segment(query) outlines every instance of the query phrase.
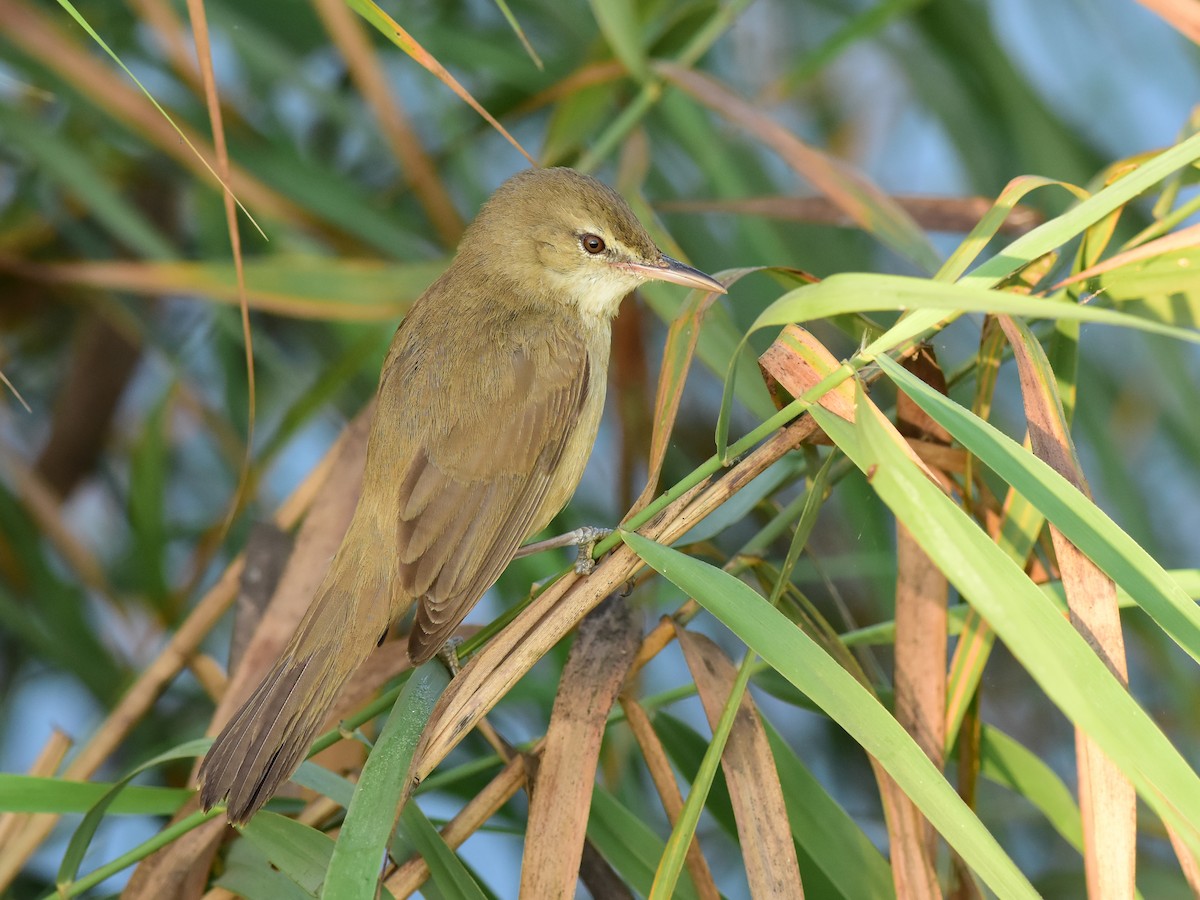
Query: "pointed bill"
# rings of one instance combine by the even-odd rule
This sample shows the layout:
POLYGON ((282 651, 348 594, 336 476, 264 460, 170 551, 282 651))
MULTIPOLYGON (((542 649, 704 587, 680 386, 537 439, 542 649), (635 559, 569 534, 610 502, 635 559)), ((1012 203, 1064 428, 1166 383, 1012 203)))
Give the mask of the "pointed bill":
POLYGON ((663 254, 657 264, 627 262, 617 263, 620 268, 633 272, 649 280, 663 281, 678 284, 695 289, 723 294, 727 293, 725 286, 715 279, 701 271, 663 254))

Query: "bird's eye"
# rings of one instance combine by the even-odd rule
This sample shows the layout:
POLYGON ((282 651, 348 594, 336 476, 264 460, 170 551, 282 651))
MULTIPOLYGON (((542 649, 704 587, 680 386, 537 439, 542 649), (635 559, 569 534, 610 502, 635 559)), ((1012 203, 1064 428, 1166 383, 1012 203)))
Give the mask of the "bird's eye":
POLYGON ((601 253, 606 249, 606 245, 603 239, 596 235, 590 234, 584 234, 581 238, 581 244, 584 250, 590 254, 596 255, 601 253))

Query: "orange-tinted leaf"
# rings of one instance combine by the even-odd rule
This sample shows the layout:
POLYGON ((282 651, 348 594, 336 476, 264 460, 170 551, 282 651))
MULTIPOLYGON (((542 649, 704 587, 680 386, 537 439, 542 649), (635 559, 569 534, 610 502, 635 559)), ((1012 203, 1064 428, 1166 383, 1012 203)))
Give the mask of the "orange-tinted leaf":
POLYGON ((365 19, 414 60, 440 80, 482 117, 532 165, 536 167, 536 162, 515 139, 452 75, 401 26, 371 0, 345 0, 348 4, 365 19))
MULTIPOLYGON (((722 755, 722 763, 738 829, 741 851, 752 896, 802 898, 803 892, 796 853, 775 761, 755 705, 749 694, 745 692, 722 755)), ((716 644, 705 636, 679 628, 677 635, 711 726, 715 729, 736 682, 736 672, 733 665, 716 644)))
POLYGON ((531 799, 522 866, 521 897, 566 897, 574 894, 579 871, 601 743, 610 710, 620 690, 640 641, 640 631, 625 600, 612 596, 583 621, 562 674, 531 799))
MULTIPOLYGON (((1084 818, 1085 866, 1090 896, 1133 896, 1136 841, 1136 796, 1132 785, 1085 732, 1076 729, 1076 741, 1080 804, 1084 818)), ((1056 391, 1056 380, 1040 345, 1024 325, 1004 316, 1000 320, 1017 362, 1033 452, 1086 495, 1090 495, 1081 470, 1056 391)), ((1128 679, 1115 584, 1051 524, 1051 532, 1073 624, 1097 654, 1124 684, 1128 679)))

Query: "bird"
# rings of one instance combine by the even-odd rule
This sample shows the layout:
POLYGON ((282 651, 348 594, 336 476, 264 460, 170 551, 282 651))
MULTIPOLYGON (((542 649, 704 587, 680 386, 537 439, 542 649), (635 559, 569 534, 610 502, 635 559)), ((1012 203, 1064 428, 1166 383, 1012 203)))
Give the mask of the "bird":
POLYGON ((663 253, 619 193, 593 177, 565 167, 525 169, 503 182, 466 229, 449 267, 418 299, 398 327, 382 366, 361 491, 349 528, 301 622, 277 661, 211 745, 198 774, 202 807, 207 811, 223 801, 231 824, 245 823, 297 769, 341 688, 395 622, 416 606, 406 651, 415 666, 436 655, 485 591, 495 582, 523 542, 546 527, 573 495, 595 442, 603 410, 613 321, 624 298, 645 281, 669 282, 708 292, 726 293, 721 282, 663 253))

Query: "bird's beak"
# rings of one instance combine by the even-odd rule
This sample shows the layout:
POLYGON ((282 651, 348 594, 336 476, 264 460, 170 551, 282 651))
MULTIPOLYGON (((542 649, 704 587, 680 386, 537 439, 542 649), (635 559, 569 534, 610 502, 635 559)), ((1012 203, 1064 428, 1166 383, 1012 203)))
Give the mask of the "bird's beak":
POLYGON ((657 263, 620 262, 616 264, 620 268, 637 274, 647 279, 674 283, 695 289, 723 294, 727 293, 725 286, 715 279, 701 271, 662 254, 657 263))

